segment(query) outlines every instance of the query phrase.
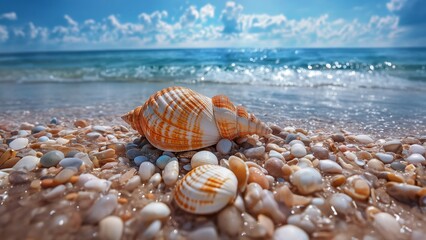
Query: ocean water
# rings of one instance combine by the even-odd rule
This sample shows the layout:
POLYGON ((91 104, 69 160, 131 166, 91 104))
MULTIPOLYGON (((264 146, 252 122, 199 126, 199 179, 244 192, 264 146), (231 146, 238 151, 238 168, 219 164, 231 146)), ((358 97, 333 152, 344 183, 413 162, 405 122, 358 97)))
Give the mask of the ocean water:
POLYGON ((295 124, 299 123, 312 128, 324 126, 339 128, 354 127, 367 131, 390 133, 426 134, 426 48, 378 48, 376 49, 200 49, 64 52, 0 54, 0 116, 6 117, 20 112, 33 113, 71 117, 103 116, 121 114, 141 104, 155 91, 168 86, 178 85, 192 88, 210 97, 217 94, 227 94, 234 103, 243 105, 264 120, 279 123, 295 124))

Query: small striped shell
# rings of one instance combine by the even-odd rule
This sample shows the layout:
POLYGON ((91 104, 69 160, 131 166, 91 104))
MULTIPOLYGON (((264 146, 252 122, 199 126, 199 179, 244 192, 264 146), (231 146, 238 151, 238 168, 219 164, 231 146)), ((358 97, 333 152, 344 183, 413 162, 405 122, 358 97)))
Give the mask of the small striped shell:
POLYGON ((256 134, 260 136, 264 136, 271 133, 271 129, 253 115, 248 113, 242 106, 234 106, 226 96, 220 95, 209 98, 198 93, 190 89, 182 87, 170 87, 157 92, 146 101, 144 105, 138 107, 121 117, 142 135, 145 136, 152 145, 164 151, 186 151, 198 149, 214 145, 222 138, 233 139, 240 136, 245 136, 251 134, 256 134))
POLYGON ((174 199, 179 207, 188 212, 195 214, 209 214, 214 213, 220 210, 235 199, 237 193, 238 183, 236 176, 229 169, 216 165, 202 165, 192 170, 188 173, 185 176, 178 184, 174 193, 174 199))

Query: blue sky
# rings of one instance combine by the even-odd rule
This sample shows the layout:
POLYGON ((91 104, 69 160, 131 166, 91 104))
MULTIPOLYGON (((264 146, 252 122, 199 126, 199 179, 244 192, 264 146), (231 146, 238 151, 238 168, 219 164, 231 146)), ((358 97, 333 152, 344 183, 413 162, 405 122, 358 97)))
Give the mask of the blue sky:
POLYGON ((198 1, 159 0, 155 1, 138 0, 43 0, 38 1, 2 0, 0 4, 0 52, 68 50, 167 48, 220 47, 363 47, 426 46, 426 0, 379 0, 375 1, 365 0, 352 1, 332 0, 266 0, 224 1, 220 0, 198 1))

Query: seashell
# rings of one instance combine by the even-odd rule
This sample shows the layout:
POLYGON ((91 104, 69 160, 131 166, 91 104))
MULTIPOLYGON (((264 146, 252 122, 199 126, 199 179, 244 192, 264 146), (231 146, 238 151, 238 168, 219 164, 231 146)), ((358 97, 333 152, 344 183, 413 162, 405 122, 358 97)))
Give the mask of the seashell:
POLYGON ((202 95, 190 89, 182 87, 169 87, 154 94, 146 101, 144 105, 138 107, 121 117, 129 124, 142 135, 146 137, 151 144, 157 148, 166 151, 172 151, 177 152, 198 149, 214 145, 222 138, 228 139, 232 139, 252 134, 256 134, 260 136, 271 134, 272 130, 265 124, 259 120, 252 114, 248 113, 243 107, 234 105, 226 96, 220 95, 210 98, 202 95))
POLYGON ((220 210, 235 199, 238 186, 238 182, 236 177, 233 172, 226 168, 216 165, 202 165, 192 170, 188 173, 185 176, 177 185, 174 194, 174 199, 179 207, 188 212, 196 214, 208 214, 216 212, 220 210))

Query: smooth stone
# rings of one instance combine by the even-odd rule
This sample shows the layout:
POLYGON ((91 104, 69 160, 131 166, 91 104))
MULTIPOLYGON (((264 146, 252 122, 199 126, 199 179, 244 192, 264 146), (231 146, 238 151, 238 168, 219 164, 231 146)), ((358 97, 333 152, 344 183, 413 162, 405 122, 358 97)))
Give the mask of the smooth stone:
POLYGON ((74 149, 70 151, 65 154, 65 158, 71 158, 76 157, 74 156, 78 153, 80 153, 80 151, 74 149))
POLYGON ((128 158, 132 160, 138 156, 144 155, 143 154, 143 152, 138 149, 134 148, 130 148, 132 149, 127 150, 126 155, 128 158))
POLYGON ((165 155, 161 155, 163 156, 158 157, 156 161, 156 166, 160 168, 160 169, 164 169, 167 164, 171 161, 172 161, 172 157, 165 155))
POLYGON ((422 146, 418 144, 414 144, 410 146, 409 151, 408 151, 410 155, 416 153, 422 155, 424 155, 426 151, 425 147, 422 146))
POLYGON ((125 150, 128 151, 128 150, 138 148, 138 145, 134 143, 129 143, 125 145, 125 150))
POLYGON ((20 150, 24 148, 28 145, 29 141, 27 138, 17 138, 15 139, 9 143, 9 147, 14 150, 20 150))
POLYGON ((36 126, 31 129, 31 133, 33 134, 38 133, 47 129, 43 126, 41 125, 37 125, 39 126, 36 126))
POLYGON ((403 150, 401 141, 397 140, 393 140, 391 141, 385 142, 385 145, 384 143, 383 147, 386 153, 387 152, 391 152, 396 153, 398 154, 402 152, 402 150, 403 150))
POLYGON ((102 134, 98 132, 90 132, 86 134, 87 137, 92 140, 95 140, 102 136, 102 134))
POLYGON ((132 191, 137 188, 137 187, 141 185, 141 179, 139 175, 136 175, 134 176, 128 180, 125 186, 124 187, 126 190, 131 191, 132 191))
POLYGON ((195 168, 202 165, 209 164, 214 165, 218 165, 218 160, 216 156, 217 155, 215 155, 209 151, 200 151, 193 155, 191 159, 191 164, 192 168, 195 168))
POLYGON ((270 158, 265 162, 264 167, 268 172, 268 174, 272 176, 277 178, 279 177, 283 177, 283 173, 281 169, 284 165, 284 162, 277 158, 273 157, 271 158, 270 158))
POLYGON ((218 214, 218 220, 217 222, 219 230, 229 236, 229 237, 236 238, 242 230, 243 224, 242 218, 241 218, 239 210, 234 206, 233 207, 232 205, 227 207, 218 214))
POLYGON ((415 154, 412 154, 405 159, 408 162, 412 164, 416 164, 421 163, 419 164, 424 164, 426 160, 425 157, 417 153, 413 153, 415 154))
POLYGON ((141 163, 141 165, 139 167, 139 175, 141 179, 142 182, 145 182, 149 180, 154 173, 155 171, 155 165, 148 161, 141 163))
POLYGON ((274 150, 270 150, 268 155, 269 155, 270 158, 274 158, 273 157, 283 160, 284 160, 284 156, 280 153, 274 150))
POLYGON ((65 185, 61 185, 63 184, 57 186, 51 190, 50 191, 49 189, 47 193, 43 193, 43 197, 47 200, 51 200, 56 198, 64 194, 66 189, 65 185))
POLYGON ((265 147, 263 146, 259 146, 261 147, 256 147, 248 149, 245 152, 244 150, 244 155, 248 158, 258 159, 262 159, 263 161, 265 151, 265 147))
POLYGON ((141 209, 140 213, 142 221, 146 222, 150 222, 156 220, 162 220, 167 218, 170 216, 171 212, 170 208, 165 203, 161 202, 151 202, 141 209))
MULTIPOLYGON (((75 158, 81 159, 86 166, 90 168, 93 168, 93 163, 88 155, 88 154, 81 152, 79 152, 75 154, 74 157, 75 158)), ((113 164, 112 161, 111 164, 113 164)), ((106 165, 105 163, 104 167, 106 165)), ((108 162, 107 164, 109 164, 108 162)))
POLYGON ((20 171, 24 170, 27 171, 31 171, 35 169, 40 160, 40 159, 34 156, 25 156, 16 163, 13 167, 13 169, 20 171))
POLYGON ((339 134, 335 134, 331 136, 331 137, 334 142, 345 142, 345 137, 343 135, 339 134))
POLYGON ((56 166, 61 160, 65 158, 64 154, 60 151, 56 150, 54 150, 45 154, 41 157, 40 162, 43 167, 49 167, 56 166))
POLYGON ((218 240, 219 238, 218 234, 215 227, 213 226, 204 226, 206 227, 201 227, 193 231, 188 234, 188 239, 191 240, 201 240, 199 239, 206 240, 218 240))
POLYGON ((385 212, 382 212, 375 214, 374 217, 373 225, 378 232, 386 239, 393 240, 402 239, 402 235, 400 231, 401 227, 397 220, 390 214, 385 212))
POLYGON ((290 147, 296 144, 299 144, 304 145, 303 141, 299 140, 294 140, 289 143, 290 147))
POLYGON ((330 155, 329 157, 329 151, 326 149, 320 146, 315 146, 313 147, 312 148, 312 149, 314 157, 319 158, 317 159, 324 160, 329 159, 330 155))
POLYGON ((322 189, 322 176, 316 169, 309 167, 298 170, 290 176, 291 183, 296 186, 300 193, 305 194, 309 194, 322 189))
POLYGON ((115 216, 108 216, 100 221, 99 224, 99 228, 100 228, 99 232, 99 236, 101 240, 119 240, 121 239, 123 234, 124 226, 123 220, 119 217, 115 216))
POLYGON ((137 166, 139 166, 144 162, 150 160, 145 156, 138 156, 134 158, 134 161, 137 166))
POLYGON ((297 139, 298 137, 298 135, 296 134, 291 133, 287 134, 287 135, 285 139, 285 143, 288 144, 292 141, 297 139))
POLYGON ((87 173, 84 173, 80 175, 76 184, 78 186, 83 187, 85 183, 89 181, 90 180, 94 179, 98 179, 97 177, 91 174, 87 173))
POLYGON ((394 158, 393 155, 384 153, 375 153, 376 157, 384 163, 387 164, 393 162, 394 158))
POLYGON ((83 163, 83 161, 81 159, 77 158, 63 158, 59 163, 59 165, 65 168, 72 167, 78 170, 81 166, 83 163))
POLYGON ((179 174, 179 164, 177 160, 176 160, 168 163, 165 167, 163 171, 162 176, 164 183, 168 186, 173 186, 176 182, 178 178, 179 174))
POLYGON ((26 130, 19 130, 17 135, 21 137, 25 137, 29 135, 29 132, 26 130))
POLYGON ((22 184, 30 182, 30 178, 28 174, 26 172, 18 171, 12 171, 8 176, 8 180, 11 185, 15 185, 22 184))
POLYGON ((67 182, 73 175, 77 173, 77 170, 73 168, 66 168, 64 169, 56 175, 54 179, 56 183, 62 183, 60 184, 67 182))
POLYGON ((156 173, 149 179, 148 184, 152 184, 152 186, 156 187, 161 183, 162 179, 162 177, 160 173, 156 173))
POLYGON ((159 220, 157 220, 150 223, 142 230, 141 235, 138 236, 137 239, 154 239, 154 238, 161 229, 162 225, 162 222, 159 220))
POLYGON ((58 125, 59 124, 59 120, 55 117, 52 117, 50 121, 50 124, 58 125))
POLYGON ((87 212, 87 214, 85 218, 85 223, 92 224, 94 224, 98 222, 105 217, 109 215, 114 211, 118 204, 117 200, 117 196, 113 194, 109 194, 100 197, 87 212))
POLYGON ((269 182, 264 173, 258 168, 254 167, 250 167, 249 170, 248 184, 249 183, 256 183, 260 185, 263 189, 269 189, 269 182))
POLYGON ((88 180, 84 185, 84 187, 86 190, 100 192, 104 193, 108 192, 109 189, 112 183, 110 181, 103 179, 90 179, 92 180, 88 180))
POLYGON ((300 144, 295 144, 292 146, 291 147, 290 151, 292 155, 298 158, 304 157, 307 153, 307 152, 304 145, 300 144))
POLYGON ((355 136, 355 141, 356 141, 362 144, 369 144, 374 142, 374 141, 370 136, 366 135, 359 135, 355 136))
POLYGON ((92 130, 95 131, 103 133, 106 132, 112 131, 112 128, 108 126, 107 126, 96 125, 92 127, 92 130))
POLYGON ((390 165, 392 169, 399 171, 404 171, 406 167, 406 165, 399 161, 394 161, 396 162, 392 162, 391 165, 390 165))
POLYGON ((378 171, 382 171, 386 168, 384 168, 384 163, 381 161, 376 159, 372 159, 368 161, 367 164, 368 169, 372 169, 378 171))
POLYGON ((46 136, 42 136, 38 138, 38 142, 46 142, 50 139, 46 136))
POLYGON ((327 173, 342 173, 342 167, 337 163, 333 161, 329 160, 320 160, 319 163, 319 169, 324 172, 327 173))
POLYGON ((352 208, 353 208, 352 204, 352 200, 353 201, 351 197, 343 193, 335 193, 330 197, 329 202, 330 204, 334 209, 337 213, 347 215, 352 208))
POLYGON ((228 139, 222 139, 217 143, 216 148, 216 150, 220 153, 225 155, 230 153, 230 152, 232 148, 232 142, 228 139))
POLYGON ((309 240, 309 237, 307 233, 298 227, 293 225, 287 224, 276 229, 274 233, 273 238, 275 240, 281 240, 285 239, 298 240, 309 240))

